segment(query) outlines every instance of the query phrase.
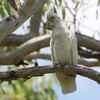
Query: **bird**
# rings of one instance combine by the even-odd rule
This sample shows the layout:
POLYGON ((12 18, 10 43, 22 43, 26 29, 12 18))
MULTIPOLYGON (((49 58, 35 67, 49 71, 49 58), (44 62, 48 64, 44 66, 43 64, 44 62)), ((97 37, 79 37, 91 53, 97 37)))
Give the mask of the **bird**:
MULTIPOLYGON (((77 43, 77 39, 75 33, 70 31, 67 27, 63 20, 56 14, 52 8, 51 9, 47 14, 47 18, 46 25, 47 29, 51 30, 53 32, 49 35, 51 35, 50 46, 51 52, 51 56, 52 62, 54 66, 57 65, 77 65, 78 63, 78 56, 77 43)), ((71 75, 61 72, 56 72, 57 79, 58 79, 62 89, 63 94, 65 94, 72 93, 76 91, 76 77, 75 75, 71 75)))

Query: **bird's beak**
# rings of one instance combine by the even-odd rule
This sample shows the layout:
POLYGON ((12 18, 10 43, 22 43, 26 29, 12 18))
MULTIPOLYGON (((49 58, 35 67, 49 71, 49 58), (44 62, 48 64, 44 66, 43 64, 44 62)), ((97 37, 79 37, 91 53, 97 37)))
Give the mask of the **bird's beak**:
POLYGON ((52 30, 52 27, 49 20, 47 20, 46 23, 46 27, 48 30, 52 30))

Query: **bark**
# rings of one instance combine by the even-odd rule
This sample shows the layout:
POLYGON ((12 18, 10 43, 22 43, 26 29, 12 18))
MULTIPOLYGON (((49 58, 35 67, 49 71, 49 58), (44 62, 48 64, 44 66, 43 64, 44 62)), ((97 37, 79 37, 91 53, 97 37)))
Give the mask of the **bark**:
POLYGON ((41 7, 42 6, 48 1, 46 0, 37 0, 39 1, 33 0, 26 0, 24 4, 22 4, 24 5, 20 7, 17 12, 11 15, 7 18, 0 22, 0 42, 6 37, 14 31, 21 25, 29 18, 33 15, 32 14, 36 13, 41 7))
POLYGON ((39 36, 39 32, 40 24, 43 12, 43 5, 40 10, 35 13, 33 17, 32 15, 30 22, 30 27, 29 25, 30 30, 29 34, 32 34, 33 36, 34 37, 39 36))
POLYGON ((78 44, 84 47, 86 47, 86 48, 91 50, 100 52, 100 41, 94 39, 90 37, 83 35, 81 37, 81 34, 77 34, 78 42, 78 44))
POLYGON ((81 48, 79 48, 78 51, 80 56, 86 58, 91 58, 100 59, 100 52, 91 51, 85 50, 84 50, 81 48))
MULTIPOLYGON (((100 52, 100 41, 98 41, 90 37, 80 34, 76 34, 78 41, 78 46, 86 47, 86 48, 91 50, 100 52)), ((3 40, 1 44, 0 42, 0 46, 13 46, 11 45, 15 46, 19 46, 20 45, 26 41, 32 38, 32 35, 28 34, 29 35, 18 35, 20 36, 16 35, 9 35, 5 40, 4 38, 4 42, 3 40)), ((46 41, 46 46, 44 47, 49 46, 50 37, 50 35, 48 39, 46 39, 45 43, 46 41), (48 46, 47 44, 48 42, 48 46)), ((46 35, 43 35, 44 38, 46 35)))
MULTIPOLYGON (((10 52, 0 52, 0 65, 7 65, 16 64, 21 61, 24 57, 25 56, 30 53, 34 51, 36 51, 44 47, 45 47, 49 46, 50 36, 48 35, 42 35, 44 36, 39 36, 31 39, 27 41, 20 46, 15 50, 10 52)), ((85 39, 85 41, 87 37, 87 44, 89 41, 89 37, 82 35, 81 34, 79 39, 78 37, 79 40, 81 37, 82 36, 83 38, 86 37, 85 39)), ((99 41, 93 40, 92 41, 92 45, 94 42, 94 45, 97 41, 97 44, 96 45, 100 47, 99 44, 100 46, 99 42, 100 43, 99 41)), ((90 47, 92 46, 90 45, 89 45, 90 47)), ((91 42, 91 37, 90 40, 91 42)), ((98 47, 97 50, 99 49, 98 47)), ((93 47, 92 49, 94 49, 93 47)), ((85 47, 85 44, 84 45, 85 47)))
MULTIPOLYGON (((50 54, 42 53, 34 52, 30 54, 25 56, 23 59, 24 60, 31 61, 33 59, 38 59, 51 60, 51 55, 50 54)), ((84 60, 86 59, 81 59, 81 57, 78 61, 78 64, 89 67, 97 67, 98 66, 99 68, 100 64, 100 60, 94 61, 89 61, 91 62, 84 60)))
POLYGON ((45 74, 54 73, 59 71, 60 72, 61 72, 72 75, 80 75, 86 77, 95 81, 98 83, 100 83, 100 73, 92 69, 91 69, 84 67, 71 65, 59 66, 61 65, 55 66, 54 67, 49 65, 50 66, 40 66, 42 67, 36 66, 28 68, 24 68, 16 70, 7 71, 3 72, 0 72, 0 81, 3 82, 3 81, 16 80, 19 78, 30 79, 28 78, 42 76, 45 74))
POLYGON ((49 35, 44 35, 46 36, 42 36, 31 39, 20 46, 15 50, 10 52, 0 52, 0 65, 7 65, 16 64, 20 62, 23 58, 24 56, 34 51, 40 50, 39 49, 44 47, 48 45, 49 39, 47 38, 50 38, 49 35))

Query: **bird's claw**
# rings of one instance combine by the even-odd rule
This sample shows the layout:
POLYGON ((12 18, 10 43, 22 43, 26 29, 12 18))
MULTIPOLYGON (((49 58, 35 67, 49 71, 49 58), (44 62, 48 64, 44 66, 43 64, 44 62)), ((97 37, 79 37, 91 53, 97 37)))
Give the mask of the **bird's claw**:
POLYGON ((57 67, 63 67, 67 64, 65 63, 55 63, 54 66, 57 67))
POLYGON ((59 66, 60 64, 59 63, 55 63, 54 66, 59 66))
POLYGON ((60 66, 62 66, 62 67, 66 65, 65 63, 61 63, 60 66))

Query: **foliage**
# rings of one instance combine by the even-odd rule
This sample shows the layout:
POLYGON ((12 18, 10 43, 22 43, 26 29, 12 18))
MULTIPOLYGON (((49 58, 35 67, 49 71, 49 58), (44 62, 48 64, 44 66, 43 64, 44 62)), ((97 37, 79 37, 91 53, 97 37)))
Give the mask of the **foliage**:
POLYGON ((13 11, 13 10, 10 5, 8 1, 6 0, 0 0, 0 18, 4 18, 11 14, 13 11))
POLYGON ((8 82, 10 83, 4 82, 1 84, 0 85, 0 100, 48 100, 46 99, 51 100, 56 100, 57 98, 56 94, 55 94, 53 89, 51 87, 52 84, 49 84, 52 82, 50 82, 51 80, 49 76, 47 80, 46 77, 41 77, 43 78, 32 78, 26 81, 27 80, 20 79, 16 81, 8 82), (45 86, 45 82, 41 80, 46 80, 44 81, 48 80, 47 85, 48 86, 45 86))

